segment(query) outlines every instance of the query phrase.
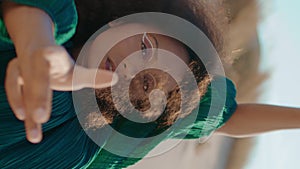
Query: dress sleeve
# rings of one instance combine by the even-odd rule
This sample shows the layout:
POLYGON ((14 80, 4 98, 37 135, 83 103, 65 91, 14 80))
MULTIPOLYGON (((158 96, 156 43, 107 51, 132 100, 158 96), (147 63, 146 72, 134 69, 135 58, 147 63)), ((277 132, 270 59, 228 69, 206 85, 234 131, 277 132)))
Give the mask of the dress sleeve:
MULTIPOLYGON (((10 0, 16 3, 30 6, 38 8, 44 11, 49 15, 52 20, 54 24, 55 30, 55 38, 57 45, 61 45, 66 42, 72 37, 75 32, 77 23, 77 16, 76 7, 74 1, 75 0, 10 0)), ((9 37, 2 18, 2 12, 1 10, 0 33, 0 49, 4 50, 11 47, 13 45, 12 42, 9 37)))
MULTIPOLYGON (((196 139, 209 136, 214 131, 218 129, 224 125, 228 121, 235 111, 237 107, 236 96, 236 89, 232 81, 225 77, 226 87, 226 99, 224 107, 221 110, 221 112, 213 114, 209 114, 209 110, 220 109, 215 107, 215 105, 211 105, 212 97, 212 90, 214 90, 218 93, 225 93, 219 90, 223 90, 219 88, 213 88, 211 84, 209 85, 206 93, 201 99, 198 109, 195 110, 190 114, 197 113, 196 119, 193 124, 184 123, 184 121, 190 121, 190 115, 182 120, 183 125, 179 125, 178 130, 174 131, 169 138, 173 138, 178 139, 178 138, 191 139, 196 139)), ((216 83, 224 83, 224 77, 216 77, 213 81, 216 83), (223 82, 222 79, 223 78, 223 82)), ((221 99, 225 97, 220 96, 216 99, 221 99)))

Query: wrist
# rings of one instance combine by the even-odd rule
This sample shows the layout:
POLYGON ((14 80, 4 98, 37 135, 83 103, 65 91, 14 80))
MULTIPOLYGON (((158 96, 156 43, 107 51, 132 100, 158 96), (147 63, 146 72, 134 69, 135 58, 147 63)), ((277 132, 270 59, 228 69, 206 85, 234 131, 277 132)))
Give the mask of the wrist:
POLYGON ((17 4, 13 2, 8 1, 4 1, 2 5, 3 15, 4 22, 8 32, 15 46, 16 51, 18 56, 28 56, 35 51, 41 48, 55 45, 54 32, 53 25, 54 25, 49 15, 42 10, 37 8, 24 5, 17 4))

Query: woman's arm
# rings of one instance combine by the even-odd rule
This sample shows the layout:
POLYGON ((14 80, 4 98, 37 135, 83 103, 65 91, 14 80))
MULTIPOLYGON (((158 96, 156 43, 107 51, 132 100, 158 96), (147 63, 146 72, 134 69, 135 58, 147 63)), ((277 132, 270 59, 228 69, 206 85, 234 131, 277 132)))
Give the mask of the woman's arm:
MULTIPOLYGON (((50 117, 52 93, 49 84, 49 64, 43 56, 42 49, 50 46, 54 46, 55 42, 53 32, 53 24, 51 18, 43 11, 37 8, 17 4, 10 1, 3 1, 2 4, 3 17, 8 32, 14 44, 18 58, 18 63, 19 71, 23 79, 24 83, 22 91, 15 81, 10 81, 6 79, 6 89, 9 102, 13 110, 19 119, 25 120, 25 126, 28 140, 32 142, 38 142, 42 139, 41 128, 41 124, 47 121, 50 117)), ((13 74, 7 74, 7 76, 13 76, 13 74)))
POLYGON ((5 86, 7 97, 11 107, 17 118, 25 121, 25 126, 27 139, 34 143, 40 142, 42 138, 42 134, 41 123, 47 122, 50 117, 52 96, 52 89, 65 91, 78 90, 85 87, 98 88, 109 87, 117 82, 117 76, 111 72, 104 70, 92 69, 88 69, 78 65, 76 67, 76 77, 82 77, 75 85, 73 82, 74 62, 64 48, 55 44, 53 22, 48 14, 42 10, 38 8, 18 4, 8 1, 3 1, 2 5, 4 21, 8 32, 15 46, 17 55, 17 59, 13 59, 8 65, 6 73, 5 86))
POLYGON ((54 32, 54 25, 49 15, 40 9, 15 3, 10 1, 3 1, 2 5, 4 21, 8 32, 15 46, 18 57, 29 57, 37 50, 42 47, 46 47, 51 45, 55 45, 54 32))
POLYGON ((236 111, 226 124, 216 132, 220 134, 235 137, 244 137, 253 136, 257 134, 273 131, 287 129, 293 129, 300 128, 300 109, 296 108, 283 107, 279 106, 268 105, 256 104, 239 104, 236 111))

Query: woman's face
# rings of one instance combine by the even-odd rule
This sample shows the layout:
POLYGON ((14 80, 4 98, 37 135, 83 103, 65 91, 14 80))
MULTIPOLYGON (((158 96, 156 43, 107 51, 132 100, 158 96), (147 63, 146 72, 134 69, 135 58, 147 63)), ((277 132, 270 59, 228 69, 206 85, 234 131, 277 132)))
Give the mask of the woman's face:
POLYGON ((128 37, 118 43, 111 48, 102 60, 99 68, 113 71, 120 70, 117 71, 118 75, 131 80, 130 90, 134 91, 136 98, 144 97, 150 93, 154 89, 159 89, 167 93, 171 92, 175 87, 177 83, 166 71, 155 69, 146 69, 137 73, 135 70, 137 65, 146 63, 152 67, 159 64, 161 60, 177 68, 169 71, 177 72, 182 78, 185 71, 185 67, 182 64, 188 65, 189 61, 189 56, 184 46, 179 41, 161 34, 156 29, 148 26, 144 26, 140 24, 129 24, 115 25, 111 24, 111 28, 102 33, 104 38, 105 36, 109 42, 109 37, 125 36, 133 32, 138 31, 143 33, 128 37), (180 64, 170 59, 166 61, 163 60, 164 54, 158 54, 156 50, 161 49, 172 53, 172 57, 176 57, 184 61, 180 64), (138 57, 135 59, 128 60, 128 57, 133 56, 138 57), (149 32, 157 32, 159 33, 147 33, 149 32), (143 63, 139 62, 143 61, 143 63))
MULTIPOLYGON (((177 116, 179 111, 181 111, 181 105, 182 101, 181 94, 183 90, 190 92, 188 88, 182 88, 185 84, 184 80, 188 80, 186 75, 189 68, 190 59, 185 46, 178 41, 161 33, 155 28, 138 24, 124 24, 120 25, 115 25, 98 35, 89 48, 88 55, 88 67, 99 68, 114 71, 118 74, 119 80, 117 84, 109 88, 100 89, 96 89, 95 93, 99 109, 105 118, 112 120, 116 117, 119 117, 120 113, 127 118, 126 114, 131 116, 138 117, 138 121, 135 119, 129 119, 138 122, 141 117, 146 120, 141 122, 148 122, 153 121, 160 117, 164 124, 171 124, 177 116), (158 69, 162 65, 167 65, 167 69, 158 69), (101 61, 99 64, 99 56, 102 56, 101 61), (136 69, 141 67, 146 69, 136 69)), ((195 107, 189 106, 191 110, 186 110, 182 113, 188 113, 185 111, 190 111, 195 107)), ((198 104, 198 99, 190 99, 195 100, 198 104)))

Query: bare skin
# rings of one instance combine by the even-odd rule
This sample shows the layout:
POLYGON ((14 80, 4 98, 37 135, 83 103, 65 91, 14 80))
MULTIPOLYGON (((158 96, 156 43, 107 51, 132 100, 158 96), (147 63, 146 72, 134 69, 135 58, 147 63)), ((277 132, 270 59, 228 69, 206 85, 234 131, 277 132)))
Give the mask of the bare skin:
MULTIPOLYGON (((5 0, 2 4, 3 13, 5 24, 16 49, 17 59, 12 60, 8 65, 7 74, 5 82, 5 86, 8 99, 13 111, 18 119, 24 120, 27 139, 33 143, 39 143, 42 139, 42 133, 41 124, 47 122, 50 118, 52 95, 52 90, 76 90, 85 87, 110 87, 113 76, 111 72, 98 70, 97 75, 97 85, 95 86, 93 82, 93 77, 88 76, 77 86, 73 86, 72 82, 74 63, 70 56, 64 48, 55 44, 53 33, 53 23, 50 17, 43 11, 36 8, 20 5, 5 0)), ((91 71, 96 73, 95 69, 91 70, 80 67, 81 73, 89 75, 91 71)))
POLYGON ((248 137, 263 133, 268 132, 279 130, 292 129, 296 129, 300 128, 300 108, 293 108, 280 106, 257 104, 239 104, 236 111, 226 124, 216 132, 219 134, 234 137, 248 137))
MULTIPOLYGON (((70 90, 79 89, 83 87, 95 87, 94 83, 91 83, 91 77, 87 76, 79 86, 72 86, 72 75, 74 64, 72 60, 64 48, 56 45, 53 35, 53 23, 48 15, 43 11, 39 9, 15 4, 15 3, 4 1, 2 5, 4 20, 10 36, 15 45, 17 55, 17 59, 12 60, 7 68, 6 89, 8 100, 17 118, 24 121, 28 140, 33 143, 39 143, 42 139, 42 135, 41 124, 49 120, 51 109, 51 94, 53 89, 58 90, 70 90)), ((300 128, 300 111, 299 109, 253 104, 243 104, 238 106, 237 110, 227 124, 217 131, 220 134, 237 137, 251 136, 260 133, 277 130, 296 128, 300 128)), ((184 51, 180 50, 180 44, 165 37, 157 37, 161 45, 166 49, 175 53, 177 49, 178 55, 184 56, 184 51)), ((112 77, 113 74, 103 70, 98 74, 100 87, 106 87, 111 85, 112 77)), ((128 48, 131 45, 139 46, 135 41, 131 40, 122 45, 116 46, 115 51, 120 52, 113 57, 125 57, 128 53, 128 48)), ((90 70, 82 68, 82 72, 85 76, 90 70)), ((118 64, 116 60, 121 58, 110 58, 118 64)), ((108 54, 113 55, 113 53, 108 54)))

